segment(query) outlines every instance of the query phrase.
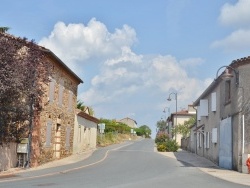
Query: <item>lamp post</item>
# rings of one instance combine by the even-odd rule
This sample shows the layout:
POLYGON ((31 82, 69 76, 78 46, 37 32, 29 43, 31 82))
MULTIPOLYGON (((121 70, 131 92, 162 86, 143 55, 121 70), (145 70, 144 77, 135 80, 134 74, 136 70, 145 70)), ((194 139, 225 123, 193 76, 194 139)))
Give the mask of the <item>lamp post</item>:
POLYGON ((233 74, 232 75, 229 71, 229 69, 233 70, 233 71, 235 74, 235 83, 238 88, 239 82, 239 71, 235 69, 231 66, 223 66, 221 67, 217 70, 216 77, 215 81, 216 80, 217 80, 219 76, 218 75, 219 71, 223 68, 226 68, 224 72, 221 76, 221 78, 225 80, 229 80, 230 78, 234 77, 233 74))
MULTIPOLYGON (((172 92, 171 94, 170 92, 168 99, 166 100, 171 101, 172 100, 171 97, 171 95, 174 95, 175 96, 176 104, 176 120, 175 125, 176 123, 175 127, 177 124, 177 92, 172 92)), ((175 135, 175 141, 176 139, 176 133, 175 135)))

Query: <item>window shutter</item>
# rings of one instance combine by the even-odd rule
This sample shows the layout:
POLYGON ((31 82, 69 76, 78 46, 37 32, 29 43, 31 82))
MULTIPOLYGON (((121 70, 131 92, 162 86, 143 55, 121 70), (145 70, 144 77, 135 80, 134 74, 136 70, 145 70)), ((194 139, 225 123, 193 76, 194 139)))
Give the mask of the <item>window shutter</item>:
POLYGON ((69 91, 68 105, 68 109, 71 113, 72 109, 73 95, 72 91, 69 91))
POLYGON ((50 120, 48 123, 47 121, 46 134, 46 141, 45 146, 49 147, 50 145, 51 147, 51 137, 52 127, 52 123, 50 120))
POLYGON ((55 80, 53 79, 52 78, 49 84, 49 100, 51 104, 54 100, 55 85, 55 80))
POLYGON ((216 92, 213 92, 211 95, 211 111, 214 111, 215 113, 216 109, 216 92))
POLYGON ((200 116, 208 116, 208 100, 207 99, 204 99, 200 100, 200 116))
POLYGON ((205 132, 204 137, 204 148, 207 148, 207 134, 205 132))
POLYGON ((59 99, 58 103, 60 107, 62 107, 63 99, 64 84, 64 81, 62 80, 60 81, 59 92, 59 97, 58 101, 59 99))
POLYGON ((70 146, 70 138, 71 128, 68 126, 66 129, 66 146, 65 144, 66 148, 67 150, 70 146))
POLYGON ((207 148, 211 147, 210 146, 210 132, 207 132, 207 137, 206 135, 207 139, 207 148))
POLYGON ((217 143, 217 128, 213 128, 212 131, 212 143, 217 143))

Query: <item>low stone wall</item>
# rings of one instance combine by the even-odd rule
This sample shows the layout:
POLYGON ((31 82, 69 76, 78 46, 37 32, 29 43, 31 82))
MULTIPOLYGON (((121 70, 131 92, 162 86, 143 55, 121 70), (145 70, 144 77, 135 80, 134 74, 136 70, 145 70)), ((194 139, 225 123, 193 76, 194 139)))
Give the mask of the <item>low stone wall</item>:
POLYGON ((11 143, 7 144, 4 144, 0 146, 0 171, 5 171, 9 169, 10 168, 16 167, 17 161, 17 155, 16 150, 17 152, 17 144, 15 143, 11 143))

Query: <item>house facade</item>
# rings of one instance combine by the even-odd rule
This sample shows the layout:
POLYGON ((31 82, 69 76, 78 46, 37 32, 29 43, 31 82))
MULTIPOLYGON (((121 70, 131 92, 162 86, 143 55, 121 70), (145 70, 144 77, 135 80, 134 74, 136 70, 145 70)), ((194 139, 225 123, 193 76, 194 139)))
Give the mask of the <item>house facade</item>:
POLYGON ((72 154, 73 152, 73 141, 75 118, 75 110, 77 102, 77 93, 78 85, 83 82, 80 78, 67 67, 54 53, 47 49, 42 49, 46 51, 46 60, 52 64, 53 70, 50 76, 50 81, 49 85, 44 87, 46 91, 47 95, 42 99, 43 108, 38 117, 36 117, 37 121, 34 125, 32 135, 32 139, 31 162, 32 166, 36 166, 47 162, 52 160, 57 159, 63 158, 72 154))
POLYGON ((86 111, 81 111, 77 109, 75 118, 74 137, 73 148, 73 152, 74 154, 83 152, 88 150, 92 150, 96 149, 97 137, 97 128, 99 120, 99 119, 96 118, 92 116, 86 111))
POLYGON ((187 110, 185 109, 177 112, 171 113, 169 117, 167 119, 167 131, 171 138, 175 139, 179 146, 181 145, 181 143, 182 135, 178 134, 173 134, 171 130, 177 125, 182 124, 180 125, 184 124, 184 122, 189 120, 190 118, 195 116, 196 112, 192 105, 188 105, 188 109, 187 110))
MULTIPOLYGON (((34 83, 36 83, 35 87, 42 88, 44 94, 40 94, 39 105, 40 103, 39 109, 34 107, 30 108, 31 119, 29 119, 29 129, 27 132, 27 138, 24 139, 27 144, 27 150, 15 159, 20 161, 18 157, 22 156, 23 164, 27 164, 32 167, 57 159, 71 155, 73 152, 73 141, 75 118, 75 110, 77 103, 77 95, 78 85, 84 82, 71 70, 51 51, 45 48, 32 43, 32 45, 36 45, 36 50, 42 51, 42 55, 36 63, 45 62, 49 65, 50 69, 46 69, 48 73, 48 77, 49 83, 46 81, 40 80, 39 74, 42 74, 38 68, 37 70, 34 83)), ((26 55, 30 52, 28 44, 32 42, 23 42, 14 36, 7 34, 2 34, 2 39, 4 38, 8 41, 13 41, 14 39, 17 45, 22 47, 17 52, 25 52, 22 54, 26 55)), ((15 155, 19 155, 18 154, 20 148, 16 147, 15 155)), ((12 163, 16 163, 17 161, 12 163)))
POLYGON ((246 159, 249 155, 250 151, 250 115, 249 111, 250 97, 250 80, 249 82, 250 74, 250 57, 247 57, 235 60, 230 65, 221 67, 218 71, 222 68, 228 68, 219 75, 215 75, 218 77, 214 81, 193 104, 197 107, 197 124, 191 129, 191 133, 194 139, 193 140, 195 148, 191 148, 199 155, 205 157, 223 168, 235 170, 241 172, 246 172, 246 159), (226 74, 229 76, 227 80, 222 79, 226 74))
POLYGON ((120 120, 117 121, 123 123, 125 124, 132 128, 137 128, 137 122, 134 120, 128 117, 124 118, 120 120))

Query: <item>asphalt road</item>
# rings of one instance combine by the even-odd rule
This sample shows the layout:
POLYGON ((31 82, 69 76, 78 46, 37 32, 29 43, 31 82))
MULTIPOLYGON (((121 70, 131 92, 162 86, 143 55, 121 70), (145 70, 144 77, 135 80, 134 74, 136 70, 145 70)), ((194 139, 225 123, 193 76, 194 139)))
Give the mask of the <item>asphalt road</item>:
POLYGON ((11 187, 15 188, 22 187, 28 188, 41 187, 48 187, 73 188, 77 187, 92 188, 164 188, 168 187, 171 188, 192 188, 196 187, 209 188, 213 187, 214 188, 242 188, 247 186, 240 185, 228 182, 209 175, 201 171, 197 168, 180 162, 175 159, 169 158, 154 152, 154 141, 149 139, 145 139, 140 141, 131 141, 125 144, 110 147, 103 149, 99 149, 89 158, 81 162, 61 167, 36 171, 26 172, 19 174, 14 177, 9 177, 5 182, 3 178, 0 181, 0 187, 11 187))

